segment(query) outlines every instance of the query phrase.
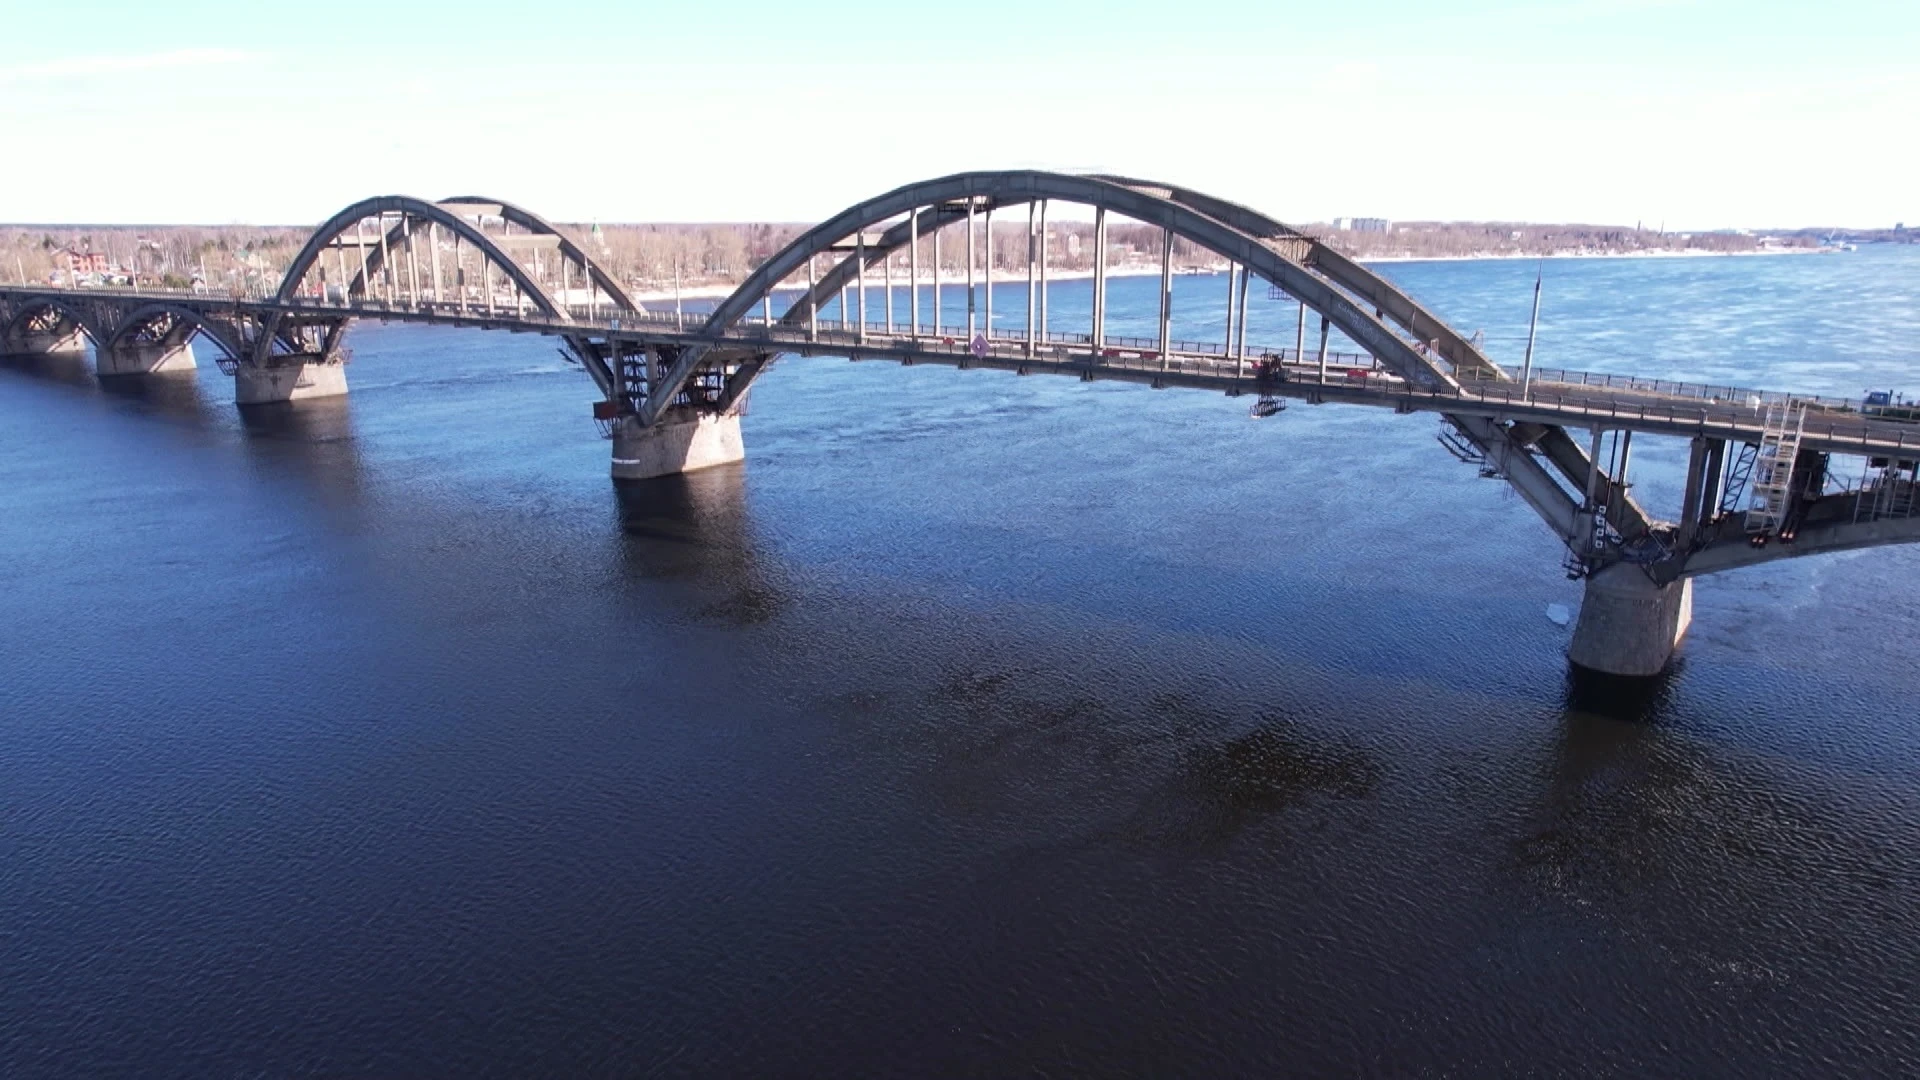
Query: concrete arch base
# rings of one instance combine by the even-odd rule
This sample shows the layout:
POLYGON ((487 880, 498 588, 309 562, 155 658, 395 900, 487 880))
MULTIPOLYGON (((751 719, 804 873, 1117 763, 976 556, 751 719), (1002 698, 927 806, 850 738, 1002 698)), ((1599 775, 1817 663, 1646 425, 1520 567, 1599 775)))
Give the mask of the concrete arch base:
POLYGON ((616 480, 638 480, 682 473, 745 460, 740 415, 696 414, 690 417, 666 417, 649 427, 643 427, 630 418, 622 418, 613 436, 611 476, 616 480))
POLYGON ((292 363, 263 368, 244 363, 238 365, 235 371, 235 400, 237 405, 250 405, 276 403, 345 395, 348 391, 343 364, 336 362, 292 363))
POLYGON ((1584 597, 1568 656, 1579 667, 1611 675, 1645 677, 1662 673, 1689 626, 1692 618, 1692 581, 1688 578, 1663 587, 1653 583, 1639 567, 1617 563, 1588 578, 1584 597))
POLYGON ((153 374, 194 370, 197 365, 190 341, 175 345, 131 345, 97 351, 95 359, 96 374, 101 377, 153 374))

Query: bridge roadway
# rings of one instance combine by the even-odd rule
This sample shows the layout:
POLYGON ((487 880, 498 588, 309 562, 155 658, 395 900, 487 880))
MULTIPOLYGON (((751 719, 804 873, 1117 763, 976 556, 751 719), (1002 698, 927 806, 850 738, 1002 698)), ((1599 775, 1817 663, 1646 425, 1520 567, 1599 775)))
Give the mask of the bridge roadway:
POLYGON ((783 354, 825 355, 1110 380, 1256 396, 1255 412, 1277 411, 1282 398, 1438 414, 1448 450, 1512 487, 1567 548, 1565 568, 1587 586, 1569 657, 1580 666, 1627 676, 1659 673, 1691 621, 1691 578, 1793 555, 1920 541, 1920 426, 1865 415, 1852 403, 1798 394, 1543 369, 1519 377, 1390 282, 1312 237, 1248 208, 1184 188, 1121 177, 1014 171, 963 173, 904 186, 849 207, 773 253, 711 312, 646 311, 584 247, 529 210, 477 195, 437 201, 383 195, 352 204, 316 228, 271 294, 230 297, 188 291, 0 286, 0 353, 75 352, 91 341, 103 377, 191 368, 196 336, 217 345, 241 405, 346 393, 344 333, 355 320, 372 319, 550 335, 596 382, 616 480, 665 475, 743 459, 740 417, 751 384, 783 354), (1107 217, 1112 213, 1161 237, 1158 335, 1140 339, 1106 333, 1107 217), (1084 334, 1048 325, 1048 204, 1057 201, 1092 208, 1093 309, 1084 334), (1226 333, 1212 344, 1173 338, 1173 263, 1176 239, 1226 262, 1226 333), (1632 498, 1629 465, 1634 434, 1690 440, 1686 490, 1675 522, 1657 519, 1632 498), (994 292, 977 273, 1013 214, 1028 277, 1023 329, 1008 331, 993 320, 994 292), (1277 347, 1247 343, 1249 285, 1256 277, 1299 310, 1293 343, 1277 347), (964 279, 945 279, 962 303, 941 305, 941 236, 964 237, 964 279), (1834 454, 1862 460, 1857 483, 1830 465, 1834 454), (884 286, 885 321, 873 321, 867 293, 884 286), (930 320, 920 318, 929 265, 935 297, 930 320), (895 284, 907 286, 905 319, 895 320, 895 284), (1334 332, 1364 352, 1330 351, 1334 332), (857 322, 821 318, 832 302, 857 322), (1307 348, 1309 313, 1317 317, 1317 348, 1307 348))
POLYGON ((856 323, 821 319, 811 328, 772 321, 743 322, 715 335, 704 328, 708 312, 620 311, 574 305, 562 316, 426 302, 411 304, 362 299, 343 304, 304 299, 236 298, 186 290, 112 288, 72 290, 0 285, 0 295, 17 303, 52 294, 107 295, 136 304, 189 303, 256 314, 343 315, 361 319, 559 336, 587 333, 641 350, 651 347, 705 347, 722 353, 815 355, 1069 376, 1149 385, 1386 408, 1396 412, 1474 415, 1505 421, 1758 443, 1764 434, 1767 408, 1790 401, 1809 406, 1801 446, 1821 453, 1920 457, 1920 425, 1863 416, 1854 403, 1808 394, 1554 369, 1537 370, 1525 388, 1512 378, 1465 377, 1450 385, 1419 387, 1385 370, 1369 355, 1329 350, 1324 367, 1313 350, 1248 344, 1242 356, 1223 343, 1178 342, 1162 359, 1152 339, 1107 337, 1096 353, 1090 334, 1051 332, 1037 339, 996 334, 977 352, 962 326, 921 326, 917 334, 904 324, 856 323))

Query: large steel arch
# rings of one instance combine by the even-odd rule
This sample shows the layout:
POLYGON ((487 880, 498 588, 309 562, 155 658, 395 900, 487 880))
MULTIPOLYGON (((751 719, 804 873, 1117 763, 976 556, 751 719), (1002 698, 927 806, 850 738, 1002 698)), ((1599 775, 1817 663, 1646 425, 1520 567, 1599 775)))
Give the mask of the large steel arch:
MULTIPOLYGON (((527 299, 546 316, 569 322, 570 317, 564 306, 556 302, 527 270, 474 224, 437 204, 410 196, 378 196, 354 204, 344 209, 317 228, 289 266, 275 297, 280 302, 290 302, 308 271, 318 263, 323 251, 361 221, 384 214, 398 214, 435 223, 450 230, 473 246, 483 258, 507 274, 527 299)), ((362 271, 373 264, 373 259, 362 259, 362 271)))
MULTIPOLYGON (((1243 205, 1176 186, 1121 176, 1102 176, 1104 180, 1163 197, 1255 235, 1281 241, 1276 247, 1303 251, 1298 262, 1331 281, 1399 327, 1408 338, 1445 360, 1455 373, 1467 373, 1480 380, 1511 381, 1511 376, 1462 335, 1392 283, 1323 243, 1243 205)), ((1592 480, 1589 455, 1563 428, 1549 427, 1536 433, 1533 442, 1566 482, 1577 490, 1592 480)), ((1628 532, 1643 533, 1653 525, 1650 517, 1630 494, 1618 491, 1619 515, 1628 532)), ((1485 434, 1496 434, 1482 422, 1449 418, 1486 450, 1488 439, 1476 436, 1476 426, 1485 434)))
MULTIPOLYGON (((813 257, 836 250, 846 238, 919 209, 966 201, 997 209, 1047 199, 1090 205, 1159 227, 1241 265, 1300 300, 1402 378, 1424 389, 1452 385, 1451 375, 1343 289, 1282 252, 1267 237, 1210 216, 1145 187, 1133 187, 1102 177, 1027 171, 964 173, 904 186, 851 207, 805 233, 765 263, 718 306, 702 330, 708 337, 722 335, 813 257)), ((867 248, 864 265, 853 255, 835 271, 848 278, 886 257, 908 240, 907 230, 895 228, 867 248)), ((667 401, 701 359, 696 349, 671 371, 655 401, 667 401)), ((1302 251, 1313 242, 1275 222, 1302 251)), ((818 288, 803 302, 816 303, 825 293, 818 288)), ((1382 289, 1397 291, 1381 280, 1382 289)))
MULTIPOLYGON (((1504 379, 1504 373, 1463 337, 1391 283, 1300 232, 1243 206, 1178 187, 1128 178, 1025 170, 963 173, 904 186, 855 205, 805 233, 771 258, 714 310, 701 335, 716 343, 796 272, 823 253, 846 255, 782 317, 789 324, 805 318, 834 290, 917 236, 958 220, 970 205, 977 211, 1055 200, 1091 206, 1160 228, 1238 264, 1292 296, 1410 384, 1425 389, 1457 389, 1456 372, 1504 379), (909 225, 894 224, 869 240, 869 230, 903 217, 922 222, 917 234, 909 225)), ((1579 501, 1532 455, 1535 446, 1575 491, 1590 480, 1588 455, 1559 427, 1521 434, 1487 418, 1449 415, 1446 419, 1474 444, 1570 548, 1585 541, 1579 501)), ((649 393, 639 419, 652 424, 705 361, 711 345, 686 349, 649 393)), ((737 403, 768 358, 756 357, 740 365, 725 400, 737 403)), ((1644 531, 1650 521, 1634 506, 1627 516, 1633 532, 1644 531)))
POLYGON ((1187 189, 1151 181, 1106 174, 1095 178, 1152 194, 1192 209, 1257 237, 1287 241, 1291 247, 1305 249, 1299 261, 1370 305, 1418 342, 1434 347, 1455 371, 1469 371, 1482 377, 1505 378, 1505 373, 1473 344, 1398 287, 1316 239, 1248 207, 1187 189))
POLYGON ((613 275, 609 274, 578 245, 544 218, 520 206, 500 200, 481 196, 456 196, 439 201, 441 206, 458 205, 497 207, 505 221, 525 228, 532 234, 555 237, 560 252, 584 268, 592 280, 623 310, 634 311, 640 310, 613 275))

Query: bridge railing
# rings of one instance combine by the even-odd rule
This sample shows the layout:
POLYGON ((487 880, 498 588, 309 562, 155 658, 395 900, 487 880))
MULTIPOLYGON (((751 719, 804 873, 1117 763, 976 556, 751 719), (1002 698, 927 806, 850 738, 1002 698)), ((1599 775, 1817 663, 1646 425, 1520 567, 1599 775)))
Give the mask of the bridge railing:
MULTIPOLYGON (((1598 387, 1672 397, 1722 402, 1760 407, 1791 402, 1839 412, 1859 412, 1859 401, 1825 396, 1658 379, 1649 379, 1630 375, 1559 369, 1534 368, 1532 377, 1537 382, 1598 387)), ((1489 374, 1463 371, 1456 373, 1461 382, 1505 383, 1489 374)))
POLYGON ((103 294, 143 297, 148 296, 189 298, 199 300, 234 300, 257 301, 270 299, 273 290, 241 290, 206 288, 184 288, 146 285, 115 285, 79 286, 3 283, 0 288, 17 289, 34 292, 53 292, 87 294, 103 294))

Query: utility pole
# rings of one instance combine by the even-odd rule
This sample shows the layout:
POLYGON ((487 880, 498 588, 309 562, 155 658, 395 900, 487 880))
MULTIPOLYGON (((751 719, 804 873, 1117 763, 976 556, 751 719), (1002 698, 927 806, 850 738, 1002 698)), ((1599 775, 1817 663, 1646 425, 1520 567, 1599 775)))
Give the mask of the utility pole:
POLYGON ((1523 363, 1522 388, 1523 400, 1527 399, 1530 391, 1531 366, 1541 300, 1544 260, 1538 264, 1531 319, 1523 363))

